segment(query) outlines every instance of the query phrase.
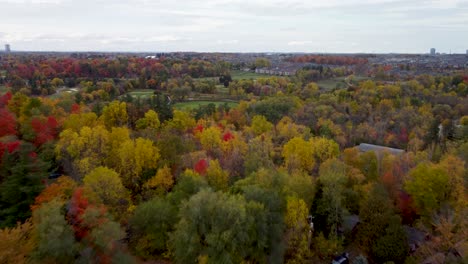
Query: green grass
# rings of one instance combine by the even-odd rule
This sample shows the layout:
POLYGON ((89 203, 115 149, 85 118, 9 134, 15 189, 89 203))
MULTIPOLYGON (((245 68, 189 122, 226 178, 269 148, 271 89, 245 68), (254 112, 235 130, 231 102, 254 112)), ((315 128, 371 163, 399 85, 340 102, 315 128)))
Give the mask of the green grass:
POLYGON ((270 77, 269 75, 259 74, 252 72, 237 71, 233 70, 235 71, 231 71, 231 76, 233 80, 251 79, 266 78, 270 77))
MULTIPOLYGON (((189 102, 176 103, 173 108, 180 110, 190 110, 198 108, 200 106, 205 106, 212 103, 216 105, 217 108, 217 106, 225 104, 226 102, 222 101, 193 101, 189 102)), ((235 102, 228 102, 227 103, 230 108, 235 107, 239 104, 235 102)))
POLYGON ((135 90, 129 93, 132 97, 137 98, 135 97, 147 98, 154 94, 154 90, 148 90, 150 89, 145 90, 141 89, 143 90, 135 90))
MULTIPOLYGON (((268 75, 263 74, 259 74, 252 72, 246 72, 237 70, 233 70, 232 72, 231 70, 231 76, 233 80, 242 80, 246 79, 247 80, 251 79, 266 78, 271 77, 268 75)), ((218 83, 219 79, 219 77, 206 77, 202 78, 198 78, 194 79, 196 81, 212 80, 218 83)))
POLYGON ((337 77, 339 78, 335 78, 324 80, 322 80, 318 82, 317 83, 320 88, 326 90, 332 90, 336 88, 347 88, 348 86, 345 81, 344 82, 345 77, 337 77))

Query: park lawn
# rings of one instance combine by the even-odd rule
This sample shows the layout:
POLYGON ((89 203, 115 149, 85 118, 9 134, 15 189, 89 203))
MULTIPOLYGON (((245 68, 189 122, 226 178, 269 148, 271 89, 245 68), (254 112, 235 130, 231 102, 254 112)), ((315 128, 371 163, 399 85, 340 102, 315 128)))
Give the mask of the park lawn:
POLYGON ((147 98, 154 94, 154 90, 146 89, 141 89, 139 90, 135 90, 131 92, 127 93, 129 94, 133 97, 135 98, 138 97, 147 98))
POLYGON ((338 78, 333 78, 325 80, 318 81, 317 84, 320 88, 329 91, 337 88, 341 89, 349 87, 348 86, 345 81, 345 77, 336 77, 338 78))
POLYGON ((216 105, 217 108, 220 105, 224 105, 225 103, 229 104, 227 105, 232 108, 237 106, 239 104, 235 102, 214 101, 189 101, 191 102, 186 102, 176 103, 174 106, 175 109, 182 110, 190 110, 198 108, 200 106, 204 106, 208 105, 212 103, 216 105))
MULTIPOLYGON (((254 72, 247 72, 236 70, 232 70, 231 73, 231 78, 234 80, 248 80, 252 79, 267 78, 271 76, 263 74, 258 74, 254 72)), ((203 78, 196 78, 193 80, 197 81, 201 81, 212 80, 218 83, 219 81, 219 77, 205 77, 203 78)))
POLYGON ((231 72, 231 76, 233 80, 252 79, 267 78, 271 76, 263 74, 259 74, 252 72, 247 72, 234 70, 232 71, 231 72))

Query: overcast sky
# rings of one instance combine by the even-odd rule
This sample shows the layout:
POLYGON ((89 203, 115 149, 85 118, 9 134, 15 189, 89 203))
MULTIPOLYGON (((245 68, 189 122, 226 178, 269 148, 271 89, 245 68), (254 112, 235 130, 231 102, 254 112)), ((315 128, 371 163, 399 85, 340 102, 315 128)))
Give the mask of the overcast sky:
POLYGON ((10 43, 13 50, 56 51, 201 51, 256 52, 376 52, 427 53, 432 46, 441 52, 465 53, 468 48, 468 0, 284 0, 280 1, 274 0, 0 0, 0 44, 10 43))

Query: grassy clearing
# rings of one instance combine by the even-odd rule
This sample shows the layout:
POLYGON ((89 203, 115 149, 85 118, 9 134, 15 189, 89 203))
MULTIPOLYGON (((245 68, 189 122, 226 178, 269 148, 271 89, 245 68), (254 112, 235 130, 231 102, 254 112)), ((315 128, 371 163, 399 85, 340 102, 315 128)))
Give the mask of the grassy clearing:
POLYGON ((233 80, 251 79, 266 78, 270 77, 269 75, 259 74, 253 72, 235 71, 231 71, 231 76, 233 80))
POLYGON ((205 106, 212 103, 216 105, 216 107, 220 105, 224 105, 226 102, 230 108, 235 107, 239 104, 235 102, 214 101, 192 101, 190 102, 175 103, 174 108, 180 110, 190 110, 198 108, 200 106, 205 106))
POLYGON ((128 93, 133 97, 135 98, 139 97, 144 98, 148 98, 152 95, 154 95, 154 90, 150 90, 149 89, 145 90, 136 90, 128 93))
POLYGON ((336 88, 341 89, 349 87, 345 81, 345 77, 338 77, 336 78, 329 79, 325 80, 322 80, 318 82, 317 83, 320 88, 326 90, 332 90, 336 88))

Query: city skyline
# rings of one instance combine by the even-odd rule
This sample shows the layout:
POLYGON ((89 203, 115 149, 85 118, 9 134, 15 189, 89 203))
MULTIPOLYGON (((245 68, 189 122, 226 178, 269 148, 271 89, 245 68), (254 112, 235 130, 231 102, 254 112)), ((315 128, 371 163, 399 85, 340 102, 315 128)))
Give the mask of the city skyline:
POLYGON ((11 44, 12 51, 86 51, 119 52, 158 52, 185 51, 208 52, 304 52, 337 53, 428 53, 431 48, 436 48, 437 52, 465 54, 468 41, 468 0, 424 0, 404 1, 398 0, 334 1, 320 2, 248 0, 209 0, 201 2, 193 0, 176 3, 164 0, 155 1, 143 0, 126 1, 122 0, 115 1, 105 0, 94 1, 58 0, 0 0, 0 4, 4 12, 0 18, 0 43, 11 44))

